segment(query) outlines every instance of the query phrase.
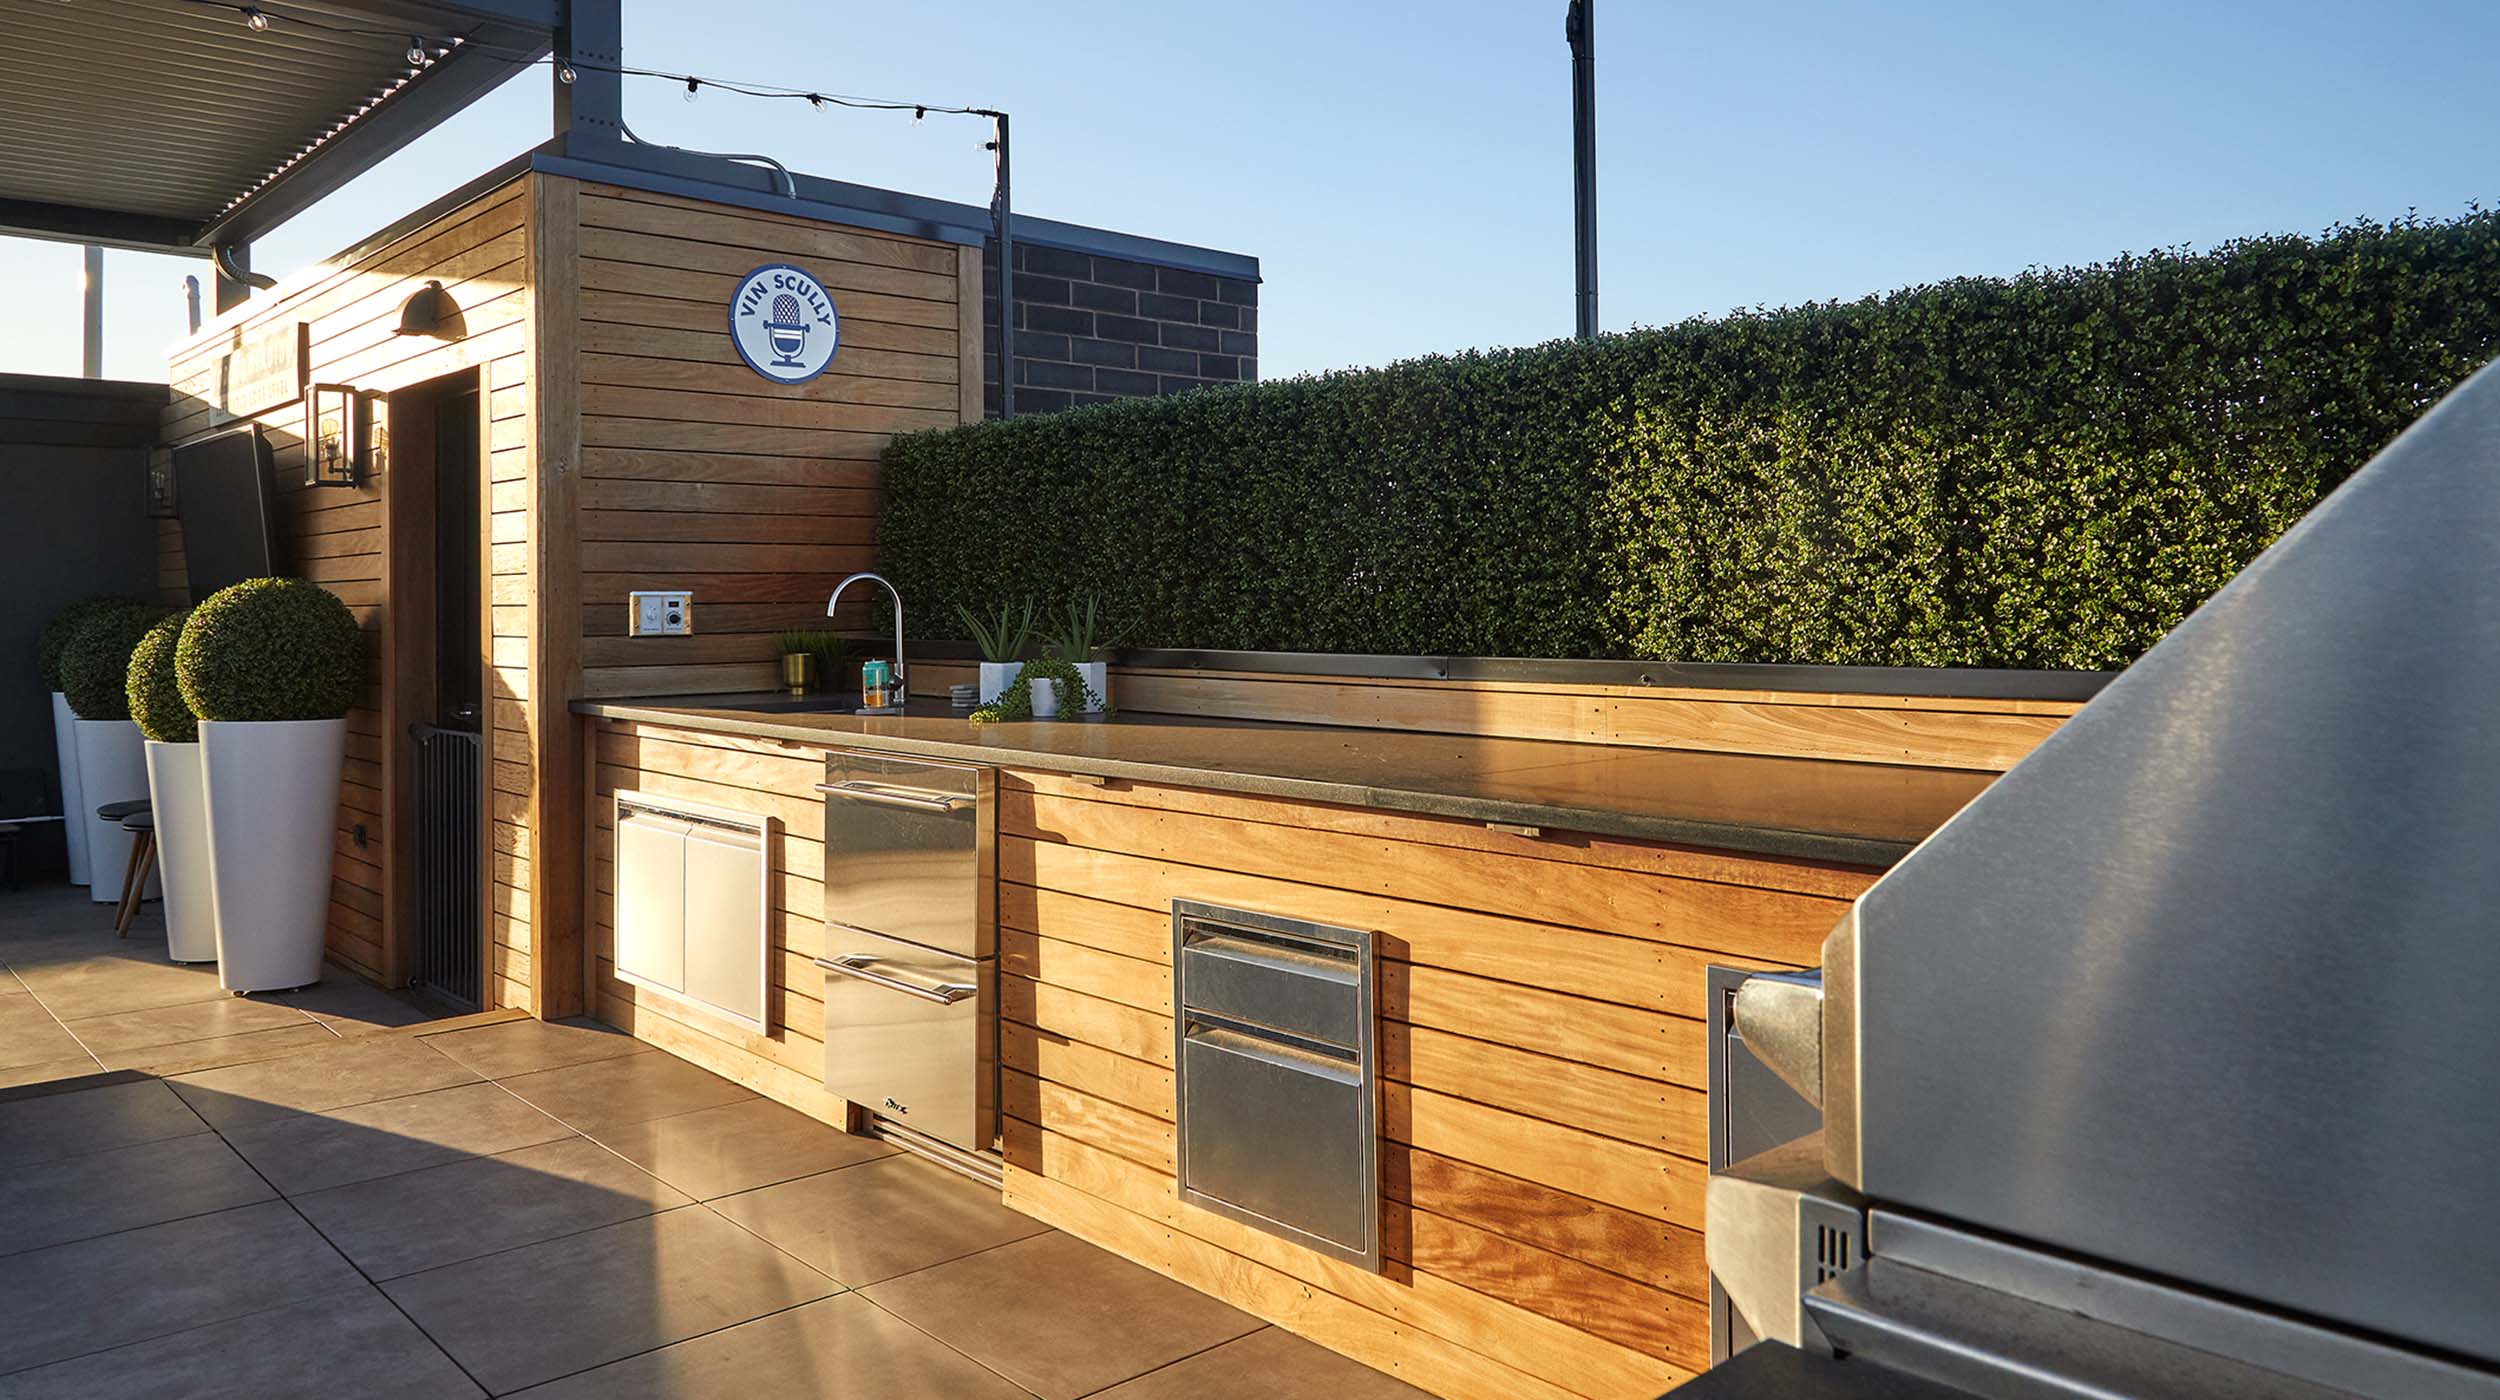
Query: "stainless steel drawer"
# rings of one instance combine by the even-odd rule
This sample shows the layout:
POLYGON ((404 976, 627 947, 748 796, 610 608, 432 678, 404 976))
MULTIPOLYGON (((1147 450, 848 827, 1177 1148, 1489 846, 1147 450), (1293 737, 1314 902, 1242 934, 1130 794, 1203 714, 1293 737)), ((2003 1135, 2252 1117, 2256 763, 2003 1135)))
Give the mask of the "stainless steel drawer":
POLYGON ((851 751, 835 751, 828 756, 826 781, 818 788, 825 796, 825 911, 827 920, 967 958, 988 958, 994 954, 994 770, 987 767, 851 751))
POLYGON ((994 1059, 995 973, 992 961, 965 959, 863 931, 829 926, 828 955, 815 961, 824 971, 824 1079, 827 1090, 925 1135, 977 1153, 992 1149, 995 1134, 994 1059))
POLYGON ((1258 913, 1174 900, 1177 1188, 1183 1200, 1339 1258, 1377 1269, 1379 1261, 1372 934, 1258 913))

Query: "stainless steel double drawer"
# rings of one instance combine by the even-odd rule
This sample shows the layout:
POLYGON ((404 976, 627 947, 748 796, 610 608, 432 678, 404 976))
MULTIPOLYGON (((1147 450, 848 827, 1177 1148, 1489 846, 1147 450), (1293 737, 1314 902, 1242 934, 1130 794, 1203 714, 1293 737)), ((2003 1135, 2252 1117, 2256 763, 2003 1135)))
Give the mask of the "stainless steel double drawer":
POLYGON ((1377 1269, 1379 1257, 1372 939, 1370 933, 1175 899, 1173 904, 1176 1029, 1178 1186, 1182 1199, 1336 1257, 1377 1269))
POLYGON ((824 1081, 828 1090, 883 1117, 889 1124, 975 1154, 992 1150, 996 1138, 994 852, 994 770, 987 767, 852 751, 834 751, 828 758, 825 783, 824 892, 826 931, 824 1006, 824 1081))

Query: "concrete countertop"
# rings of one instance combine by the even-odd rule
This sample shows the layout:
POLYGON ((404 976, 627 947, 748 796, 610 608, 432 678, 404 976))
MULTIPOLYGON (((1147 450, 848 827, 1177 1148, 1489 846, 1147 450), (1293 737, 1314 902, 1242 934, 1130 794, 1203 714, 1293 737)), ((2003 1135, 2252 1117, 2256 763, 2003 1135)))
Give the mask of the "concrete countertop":
POLYGON ((804 709, 776 693, 576 701, 572 710, 591 716, 811 744, 832 744, 1037 770, 1058 771, 1863 865, 1891 865, 1982 790, 1995 775, 1939 769, 1127 712, 1100 719, 974 725, 942 701, 915 700, 901 716, 858 716, 812 696, 804 709))

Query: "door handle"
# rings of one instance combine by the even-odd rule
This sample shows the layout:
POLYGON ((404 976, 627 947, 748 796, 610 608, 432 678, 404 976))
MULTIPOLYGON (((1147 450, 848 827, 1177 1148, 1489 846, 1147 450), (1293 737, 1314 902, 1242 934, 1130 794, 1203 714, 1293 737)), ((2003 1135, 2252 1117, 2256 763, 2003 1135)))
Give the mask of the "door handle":
POLYGON ((978 985, 953 982, 916 983, 892 975, 870 970, 883 960, 872 954, 848 954, 836 959, 813 958, 816 965, 828 972, 847 976, 940 1005, 953 1005, 978 994, 978 985))
POLYGON ((893 788, 857 780, 850 780, 840 783, 815 785, 817 791, 825 794, 880 805, 941 814, 951 813, 974 804, 974 798, 893 788))

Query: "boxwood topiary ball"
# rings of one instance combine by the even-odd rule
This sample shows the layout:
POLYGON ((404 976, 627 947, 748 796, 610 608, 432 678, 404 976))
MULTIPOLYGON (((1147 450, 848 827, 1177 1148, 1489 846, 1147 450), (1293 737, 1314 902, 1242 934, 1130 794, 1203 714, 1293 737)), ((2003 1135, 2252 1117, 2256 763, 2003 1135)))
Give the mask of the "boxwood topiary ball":
POLYGON ((145 634, 166 615, 164 607, 126 602, 117 607, 95 610, 74 630, 62 651, 59 664, 61 687, 75 716, 87 720, 118 720, 130 718, 127 695, 127 675, 131 654, 145 634))
POLYGON ((192 743, 197 741, 196 720, 181 695, 175 676, 175 655, 189 609, 166 616, 149 629, 132 652, 126 676, 126 691, 129 711, 145 738, 165 743, 192 743))
POLYGON ((193 610, 176 646, 175 673, 182 697, 198 720, 270 722, 338 719, 353 707, 364 676, 364 638, 352 613, 337 597, 310 581, 294 578, 251 579, 219 591, 193 610))
POLYGON ((46 690, 62 691, 61 657, 68 643, 83 623, 103 613, 118 609, 144 605, 140 599, 118 596, 98 596, 80 600, 67 605, 47 623, 40 634, 38 645, 40 671, 46 690))

